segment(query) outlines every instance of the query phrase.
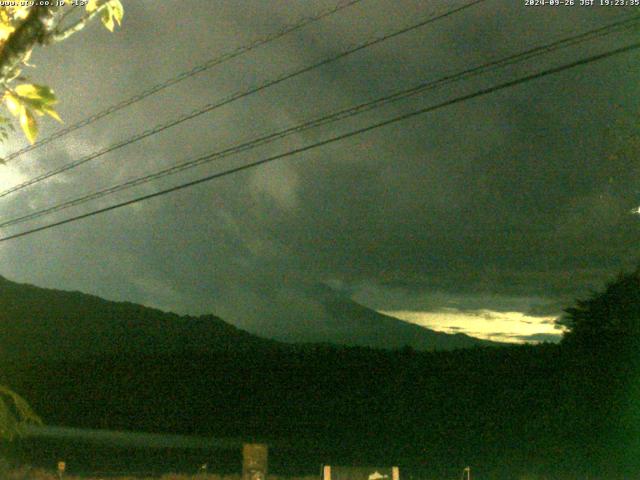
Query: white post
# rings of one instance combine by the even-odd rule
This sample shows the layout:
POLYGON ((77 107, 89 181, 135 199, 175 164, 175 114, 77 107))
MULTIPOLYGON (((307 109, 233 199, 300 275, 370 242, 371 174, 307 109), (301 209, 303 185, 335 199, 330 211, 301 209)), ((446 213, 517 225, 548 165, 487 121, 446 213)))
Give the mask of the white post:
POLYGON ((323 480, 331 480, 331 466, 329 465, 325 465, 323 468, 323 480))
POLYGON ((398 466, 394 466, 393 468, 392 466, 392 480, 399 480, 399 468, 398 466))
POLYGON ((266 480, 267 475, 268 455, 268 447, 264 444, 243 444, 243 469, 242 480, 266 480))

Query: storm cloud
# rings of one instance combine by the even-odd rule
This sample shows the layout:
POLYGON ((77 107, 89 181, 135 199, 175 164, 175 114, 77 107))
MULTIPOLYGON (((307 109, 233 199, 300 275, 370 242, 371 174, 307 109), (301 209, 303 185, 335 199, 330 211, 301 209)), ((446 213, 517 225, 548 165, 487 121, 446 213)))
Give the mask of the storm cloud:
MULTIPOLYGON (((212 313, 252 331, 265 334, 305 327, 324 315, 323 308, 309 292, 312 285, 327 284, 380 311, 405 310, 435 312, 447 307, 463 311, 521 312, 544 317, 560 314, 563 307, 636 263, 640 218, 630 212, 640 204, 640 169, 637 156, 627 148, 635 132, 640 90, 638 53, 628 53, 465 102, 264 166, 139 204, 2 244, 2 276, 47 287, 79 290, 112 299, 132 301, 182 313, 212 313)), ((520 2, 492 0, 194 119, 2 200, 3 219, 88 192, 342 108, 611 22, 630 11, 600 8, 527 8, 520 2)), ((329 1, 127 1, 123 28, 112 35, 96 24, 64 43, 34 52, 32 79, 52 85, 61 100, 59 111, 69 124, 212 57, 277 30, 303 16, 331 6, 329 1)), ((5 166, 3 187, 78 158, 213 101, 331 55, 351 45, 413 23, 418 17, 452 8, 454 2, 364 0, 358 4, 284 38, 181 83, 5 166)), ((631 32, 622 32, 430 92, 390 106, 201 167, 8 231, 12 232, 110 204, 327 138, 331 135, 632 42, 631 32)), ((17 137, 2 149, 6 154, 21 146, 17 137)), ((535 341, 550 338, 541 333, 522 336, 535 341)), ((55 131, 56 126, 46 124, 42 136, 55 131)))

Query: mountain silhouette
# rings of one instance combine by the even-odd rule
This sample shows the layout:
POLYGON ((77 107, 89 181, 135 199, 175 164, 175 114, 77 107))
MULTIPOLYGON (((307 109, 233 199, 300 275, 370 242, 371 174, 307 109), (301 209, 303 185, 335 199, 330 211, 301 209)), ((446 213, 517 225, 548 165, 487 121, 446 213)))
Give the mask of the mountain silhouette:
POLYGON ((226 350, 245 350, 274 347, 276 342, 252 335, 229 324, 214 315, 183 316, 127 302, 114 302, 83 293, 41 288, 30 285, 15 283, 0 276, 0 356, 55 358, 83 357, 87 355, 167 354, 198 353, 226 350))
POLYGON ((244 351, 278 347, 279 341, 311 343, 325 343, 393 349, 407 346, 421 350, 442 350, 491 344, 466 335, 440 333, 387 316, 367 308, 324 286, 313 288, 312 296, 324 306, 326 317, 319 322, 305 324, 305 331, 298 328, 269 335, 273 340, 251 334, 232 325, 213 315, 191 316, 165 312, 133 303, 109 301, 89 294, 42 288, 10 281, 0 276, 0 356, 9 357, 74 358, 88 355, 169 354, 200 354, 218 351, 244 351))
POLYGON ((298 328, 272 333, 272 337, 285 342, 328 343, 341 345, 393 349, 408 347, 418 350, 448 350, 481 346, 501 345, 500 343, 482 340, 461 333, 451 334, 439 332, 380 313, 356 302, 347 296, 325 285, 316 285, 307 289, 308 298, 323 307, 324 315, 311 320, 308 319, 298 328))

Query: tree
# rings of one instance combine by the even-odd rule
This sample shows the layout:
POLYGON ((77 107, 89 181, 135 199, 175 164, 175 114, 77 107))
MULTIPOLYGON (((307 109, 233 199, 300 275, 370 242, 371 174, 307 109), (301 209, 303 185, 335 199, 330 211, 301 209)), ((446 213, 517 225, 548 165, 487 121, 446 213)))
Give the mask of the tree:
MULTIPOLYGON (((113 32, 115 25, 121 23, 124 11, 120 0, 61 0, 56 1, 8 2, 14 4, 0 6, 0 88, 1 102, 18 121, 27 139, 33 144, 38 134, 37 117, 47 115, 61 122, 54 108, 57 100, 52 89, 47 86, 29 83, 23 73, 24 67, 30 67, 28 61, 35 46, 44 46, 65 40, 82 29, 93 19, 99 16, 106 28, 113 32)), ((27 422, 42 422, 23 398, 9 388, 0 385, 0 439, 11 439, 16 435, 21 433, 22 426, 27 422)), ((8 129, 13 129, 11 117, 0 115, 0 141, 8 139, 8 129)))
POLYGON ((614 352, 618 355, 625 354, 633 354, 640 339, 640 267, 630 274, 620 274, 616 280, 608 284, 603 292, 594 294, 589 298, 582 300, 578 300, 574 306, 565 310, 566 314, 557 323, 567 329, 563 339, 564 344, 580 346, 601 351, 614 352))
MULTIPOLYGON (((0 83, 3 104, 12 116, 18 120, 23 131, 28 140, 33 144, 38 134, 37 117, 47 115, 61 122, 54 108, 57 100, 52 89, 47 86, 28 83, 23 75, 23 67, 30 66, 28 62, 34 48, 62 41, 83 29, 93 18, 100 16, 105 27, 111 31, 121 23, 124 11, 120 0, 59 0, 55 1, 35 1, 33 5, 23 5, 31 2, 14 2, 15 5, 0 7, 0 83)), ((11 117, 0 116, 0 140, 6 140, 8 136, 8 129, 12 129, 11 117)))
POLYGON ((575 446, 585 448, 585 457, 598 460, 602 471, 608 471, 611 478, 632 478, 640 467, 640 363, 639 351, 640 341, 640 267, 633 272, 621 274, 601 292, 592 294, 589 298, 577 301, 574 306, 565 310, 566 315, 557 322, 567 328, 562 343, 564 353, 563 378, 575 396, 572 402, 572 436, 580 441, 575 446))

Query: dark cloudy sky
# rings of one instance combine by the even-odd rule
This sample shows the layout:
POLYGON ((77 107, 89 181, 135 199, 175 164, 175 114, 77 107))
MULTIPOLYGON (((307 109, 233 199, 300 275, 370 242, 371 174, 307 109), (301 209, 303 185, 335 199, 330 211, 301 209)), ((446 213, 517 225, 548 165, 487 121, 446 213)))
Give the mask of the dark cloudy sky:
MULTIPOLYGON (((310 293, 314 284, 327 283, 369 307, 440 329, 513 340, 540 339, 554 333, 552 321, 571 300, 601 286, 617 272, 637 265, 640 217, 630 212, 640 204, 640 168, 631 137, 638 132, 640 56, 629 53, 491 94, 258 168, 133 206, 1 244, 2 274, 10 279, 53 288, 78 290, 117 300, 128 300, 182 313, 212 313, 263 335, 311 327, 323 318, 323 308, 310 293)), ((239 101, 106 156, 83 167, 0 200, 3 219, 106 186, 342 108, 612 22, 635 11, 613 7, 524 7, 524 0, 488 0, 480 5, 239 101)), ((124 26, 112 35, 97 23, 66 42, 34 52, 32 80, 52 85, 61 100, 59 111, 68 125, 158 82, 332 5, 331 1, 126 0, 124 26)), ((348 46, 415 22, 417 18, 465 3, 461 1, 364 0, 357 5, 171 88, 2 167, 2 189, 231 94, 334 54, 348 46)), ((526 74, 637 41, 638 29, 590 42, 430 92, 424 95, 244 154, 11 229, 9 233, 122 200, 303 145, 415 108, 435 103, 526 74)), ((6 154, 24 145, 21 136, 1 148, 6 154)), ((43 122, 43 137, 56 130, 55 122, 43 122)))

